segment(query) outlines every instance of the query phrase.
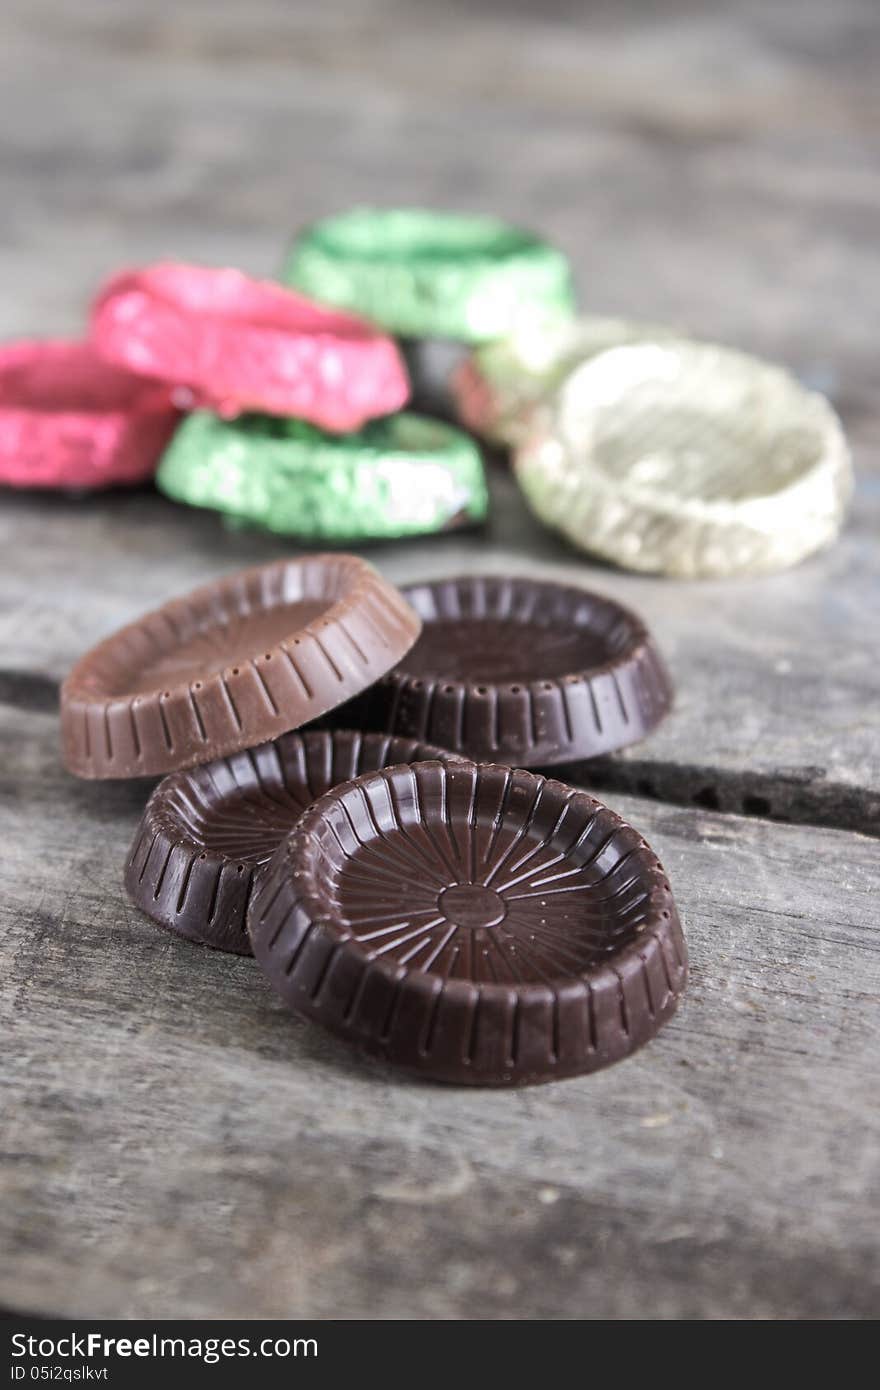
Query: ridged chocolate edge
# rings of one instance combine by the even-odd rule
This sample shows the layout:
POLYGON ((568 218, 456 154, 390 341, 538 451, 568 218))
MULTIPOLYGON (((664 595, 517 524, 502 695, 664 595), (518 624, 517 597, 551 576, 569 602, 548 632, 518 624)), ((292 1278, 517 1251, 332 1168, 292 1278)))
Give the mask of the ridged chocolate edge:
MULTIPOLYGON (((155 923, 195 943, 238 955, 252 955, 245 919, 253 888, 268 865, 248 863, 204 847, 180 821, 174 799, 204 781, 211 783, 219 764, 237 782, 235 761, 246 759, 251 788, 270 788, 273 776, 278 789, 290 790, 276 745, 297 741, 302 745, 307 784, 331 786, 392 764, 442 758, 443 750, 405 738, 347 730, 288 732, 272 742, 190 770, 170 774, 151 793, 129 851, 122 877, 130 900, 155 923)), ((291 829, 298 818, 291 816, 291 829)))
POLYGON ((61 695, 62 752, 68 770, 84 778, 112 778, 157 775, 193 766, 269 740, 329 711, 376 681, 412 646, 422 626, 399 592, 359 557, 330 554, 295 560, 286 559, 235 574, 169 602, 105 639, 81 658, 63 683, 61 695), (318 576, 329 567, 341 589, 325 613, 270 648, 266 655, 243 660, 194 683, 143 694, 96 696, 87 679, 96 662, 117 660, 120 651, 160 647, 172 651, 179 624, 190 630, 195 607, 206 611, 229 604, 229 616, 244 617, 256 607, 283 606, 285 575, 294 567, 318 576), (252 712, 249 718, 242 717, 243 704, 252 712))
MULTIPOLYGON (((615 813, 587 794, 521 769, 511 774, 566 800, 575 797, 603 813, 616 830, 630 833, 636 849, 646 853, 660 902, 652 926, 605 964, 555 985, 529 984, 516 989, 502 985, 446 980, 371 956, 327 914, 310 866, 309 844, 323 815, 345 788, 336 788, 313 805, 274 856, 250 902, 248 928, 256 958, 286 1004, 369 1053, 434 1081, 490 1086, 535 1084, 594 1072, 628 1056, 653 1038, 675 1011, 688 977, 687 945, 664 869, 645 840, 615 813), (447 1053, 451 1044, 458 1049, 454 1062, 437 1062, 430 1053, 440 1040, 447 1053), (364 1016, 386 1020, 379 1034, 363 1022, 364 1016)), ((476 771, 507 771, 500 765, 481 765, 476 771)), ((453 767, 472 768, 470 761, 458 760, 453 767)), ((444 765, 421 763, 422 772, 444 765)))
MULTIPOLYGON (((633 643, 621 659, 592 670, 528 682, 444 680, 412 676, 397 668, 338 712, 347 724, 422 739, 480 761, 501 762, 524 767, 539 767, 588 759, 636 743, 657 726, 673 705, 673 688, 669 673, 652 637, 640 619, 622 605, 603 597, 633 629, 633 643)), ((470 577, 404 588, 404 595, 418 587, 440 592, 444 586, 498 582, 496 577, 470 577)))

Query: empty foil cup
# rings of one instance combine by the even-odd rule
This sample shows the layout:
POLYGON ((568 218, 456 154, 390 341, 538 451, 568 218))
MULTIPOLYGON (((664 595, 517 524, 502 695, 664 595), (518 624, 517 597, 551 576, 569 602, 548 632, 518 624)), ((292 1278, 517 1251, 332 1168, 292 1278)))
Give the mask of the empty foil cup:
POLYGON ((498 445, 515 445, 527 436, 532 413, 537 405, 563 382, 579 364, 618 345, 680 336, 680 330, 651 323, 610 317, 589 316, 526 329, 477 347, 452 371, 451 388, 457 417, 469 430, 498 445))
POLYGON ((300 229, 287 257, 281 278, 285 283, 325 303, 357 313, 393 333, 410 338, 437 338, 471 342, 487 341, 513 331, 522 322, 543 322, 573 314, 574 298, 570 266, 564 254, 535 234, 492 217, 420 208, 381 208, 357 207, 300 229))
POLYGON ((674 339, 615 347, 578 366, 553 397, 534 410, 528 434, 515 453, 515 471, 528 502, 541 520, 562 532, 576 547, 628 569, 685 577, 755 574, 789 567, 830 542, 838 534, 853 487, 850 457, 839 419, 824 396, 806 390, 785 370, 727 348, 674 339))

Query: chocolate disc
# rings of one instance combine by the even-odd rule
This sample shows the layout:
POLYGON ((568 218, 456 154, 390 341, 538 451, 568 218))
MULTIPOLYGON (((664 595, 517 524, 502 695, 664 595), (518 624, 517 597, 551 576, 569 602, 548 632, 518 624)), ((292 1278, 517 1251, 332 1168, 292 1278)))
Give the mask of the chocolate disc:
POLYGON ((672 693, 669 677, 651 635, 638 617, 611 599, 578 588, 500 577, 466 577, 412 586, 402 591, 423 622, 422 635, 396 668, 341 715, 347 723, 423 739, 478 759, 537 767, 596 756, 640 740, 671 707, 672 693))
POLYGON ((362 559, 348 555, 321 555, 298 560, 284 560, 229 576, 172 601, 112 635, 81 658, 61 687, 61 719, 64 760, 70 772, 89 778, 152 775, 190 767, 266 741, 319 716, 370 685, 402 656, 417 636, 421 623, 398 592, 362 559))
POLYGON ((154 921, 193 941, 238 954, 251 954, 245 919, 253 885, 274 852, 307 807, 333 786, 386 766, 442 756, 441 750, 406 739, 340 730, 331 733, 312 730, 285 734, 275 741, 164 779, 150 797, 125 866, 125 886, 134 903, 154 921))
POLYGON ((375 1054, 436 1079, 485 1085, 522 1084, 593 1071, 629 1054, 653 1036, 675 1008, 686 981, 686 948, 668 882, 654 853, 636 831, 588 794, 522 770, 455 760, 389 768, 336 788, 312 807, 276 852, 251 899, 248 924, 255 956, 286 1003, 375 1054))

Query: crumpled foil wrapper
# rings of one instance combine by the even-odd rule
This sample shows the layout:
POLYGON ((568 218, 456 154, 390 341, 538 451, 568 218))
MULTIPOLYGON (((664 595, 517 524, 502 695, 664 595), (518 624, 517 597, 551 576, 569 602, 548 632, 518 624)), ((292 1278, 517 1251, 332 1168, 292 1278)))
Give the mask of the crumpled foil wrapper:
POLYGON ((639 341, 655 341, 680 336, 680 330, 662 325, 610 317, 586 316, 566 322, 520 331, 505 338, 476 347, 465 361, 456 366, 451 377, 451 391, 456 416, 468 429, 495 444, 512 447, 527 437, 532 410, 561 383, 580 363, 612 347, 639 341))
POLYGON ((182 406, 208 406, 229 419, 249 409, 299 417, 331 431, 355 430, 369 419, 399 409, 409 398, 409 382, 399 350, 390 337, 360 319, 314 303, 276 283, 253 279, 232 268, 219 269, 176 263, 162 263, 116 276, 100 291, 91 309, 91 336, 99 352, 111 362, 178 387, 182 406))
POLYGON ((88 342, 57 340, 25 340, 0 345, 0 484, 13 487, 80 491, 141 483, 153 476, 160 455, 180 418, 167 386, 137 376, 104 362, 88 342))
POLYGON ((301 421, 253 415, 229 423, 208 412, 196 412, 183 423, 161 463, 156 483, 168 496, 191 505, 213 508, 238 521, 251 523, 279 534, 332 542, 393 538, 436 532, 483 521, 488 510, 488 493, 481 456, 473 441, 458 429, 407 411, 372 422, 359 432, 332 436, 301 421))
POLYGON ((455 339, 467 342, 487 341, 515 331, 518 326, 570 317, 574 311, 574 294, 569 262, 559 250, 532 234, 492 217, 418 209, 357 208, 306 226, 295 238, 282 272, 283 281, 320 300, 356 312, 400 336, 455 339))
POLYGON ((755 574, 789 567, 834 539, 841 526, 853 485, 850 455, 839 420, 824 396, 806 390, 784 370, 727 348, 678 340, 619 346, 590 359, 569 376, 553 399, 535 409, 528 436, 513 457, 516 476, 533 511, 580 549, 629 569, 685 577, 755 574))

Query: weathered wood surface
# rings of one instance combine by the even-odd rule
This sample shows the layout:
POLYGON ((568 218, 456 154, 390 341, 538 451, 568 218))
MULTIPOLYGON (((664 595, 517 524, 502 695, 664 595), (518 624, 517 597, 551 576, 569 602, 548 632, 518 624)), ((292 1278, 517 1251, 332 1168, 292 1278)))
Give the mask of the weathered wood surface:
MULTIPOLYGON (((876 659, 880 632, 880 487, 869 493, 838 546, 791 572, 756 581, 673 583, 624 574, 575 558, 529 516, 508 473, 500 465, 492 469, 494 509, 488 538, 460 535, 376 547, 364 553, 396 582, 467 572, 527 572, 596 587, 629 603, 652 624, 676 680, 676 709, 650 740, 579 775, 599 785, 735 811, 745 810, 880 834, 880 673, 876 659)), ((150 493, 86 502, 5 499, 0 510, 0 546, 14 549, 17 567, 6 583, 0 626, 7 689, 16 692, 15 671, 38 672, 58 679, 85 647, 140 611, 225 571, 294 551, 297 546, 254 532, 229 532, 215 515, 188 511, 150 493)))
POLYGON ((120 262, 174 254, 271 273, 296 222, 351 201, 420 201, 490 209, 542 226, 572 254, 589 308, 663 318, 781 360, 835 397, 853 441, 862 483, 841 544, 789 574, 736 584, 670 584, 616 573, 575 558, 529 518, 500 468, 489 539, 462 536, 377 549, 369 554, 392 579, 511 567, 597 585, 641 610, 655 627, 678 682, 678 707, 657 735, 632 753, 580 773, 647 832, 668 866, 688 931, 694 978, 682 1012, 650 1049, 607 1074, 519 1094, 471 1094, 402 1082, 281 1012, 252 962, 226 959, 162 935, 125 902, 119 872, 145 788, 80 786, 57 765, 54 683, 84 646, 150 604, 217 573, 291 549, 142 493, 89 501, 0 499, 0 817, 0 1024, 4 1036, 0 1196, 0 1304, 89 1315, 868 1317, 879 1306, 872 1220, 879 1178, 877 839, 880 793, 877 645, 880 434, 876 364, 880 20, 872 0, 654 7, 505 3, 412 7, 395 0, 348 0, 332 5, 203 3, 9 0, 0 43, 2 333, 70 331, 78 325, 91 287, 120 262), (621 789, 643 789, 668 804, 628 798, 621 789), (772 825, 767 813, 813 824, 772 825))
POLYGON ((651 1047, 608 1073, 522 1092, 478 1093, 413 1083, 364 1060, 281 1008, 254 963, 191 946, 155 928, 124 899, 119 870, 141 807, 138 787, 76 784, 58 768, 53 716, 4 711, 1 785, 19 809, 4 830, 0 996, 6 1097, 0 1188, 0 1301, 76 1314, 359 1317, 866 1316, 880 1307, 871 1210, 879 1195, 876 1077, 880 949, 876 932, 877 842, 852 833, 779 825, 623 798, 611 801, 648 833, 671 875, 688 931, 693 980, 680 1012, 651 1047))

